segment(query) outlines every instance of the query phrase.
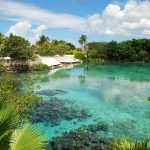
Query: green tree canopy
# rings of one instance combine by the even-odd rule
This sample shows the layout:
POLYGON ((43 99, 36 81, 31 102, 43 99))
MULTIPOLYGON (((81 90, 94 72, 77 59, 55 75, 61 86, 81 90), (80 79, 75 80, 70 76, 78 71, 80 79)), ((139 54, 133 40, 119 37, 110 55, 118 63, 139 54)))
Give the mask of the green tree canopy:
POLYGON ((150 39, 135 39, 131 40, 120 42, 113 41, 109 42, 94 42, 88 43, 89 49, 90 50, 89 54, 89 58, 92 59, 99 60, 101 59, 109 61, 125 61, 132 62, 139 61, 150 62, 150 39))
POLYGON ((1 51, 1 55, 5 57, 8 56, 9 56, 14 59, 21 60, 26 60, 32 58, 33 54, 32 47, 31 48, 31 43, 27 40, 22 37, 11 34, 10 35, 10 36, 5 38, 4 45, 1 51))
POLYGON ((35 43, 38 45, 42 45, 46 42, 49 42, 50 41, 49 37, 45 36, 46 35, 42 35, 38 38, 40 39, 35 43))
POLYGON ((4 41, 4 35, 0 33, 0 45, 1 47, 1 43, 2 45, 4 41))
POLYGON ((59 44, 55 46, 54 45, 53 50, 57 53, 55 54, 63 55, 68 51, 70 50, 70 46, 69 46, 65 44, 59 44))
POLYGON ((66 46, 67 44, 70 48, 70 50, 75 50, 76 49, 75 45, 74 45, 71 43, 67 43, 66 46))

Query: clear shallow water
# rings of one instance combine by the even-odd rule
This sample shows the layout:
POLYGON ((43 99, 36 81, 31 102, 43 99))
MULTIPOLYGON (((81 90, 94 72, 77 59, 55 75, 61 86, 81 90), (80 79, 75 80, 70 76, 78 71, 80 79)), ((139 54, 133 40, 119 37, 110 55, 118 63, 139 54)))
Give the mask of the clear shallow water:
MULTIPOLYGON (((120 135, 124 135, 133 138, 141 139, 144 138, 150 138, 150 102, 147 101, 147 99, 150 95, 150 64, 134 64, 130 63, 118 64, 108 64, 83 64, 76 66, 72 68, 55 70, 48 72, 40 73, 40 76, 47 78, 42 82, 37 82, 35 86, 38 84, 42 88, 37 91, 49 90, 54 91, 57 89, 62 90, 67 92, 63 93, 60 93, 52 96, 48 96, 44 94, 39 96, 42 96, 44 100, 50 100, 54 97, 58 98, 63 102, 70 107, 78 109, 85 109, 91 116, 85 119, 80 119, 76 118, 71 120, 61 120, 59 124, 55 126, 47 125, 43 123, 39 123, 38 125, 44 133, 48 135, 49 139, 56 136, 60 135, 64 132, 68 132, 84 126, 85 125, 94 124, 100 122, 106 122, 109 126, 107 132, 100 131, 98 136, 107 137, 115 137, 120 135)), ((36 75, 31 73, 25 75, 29 76, 36 75)))

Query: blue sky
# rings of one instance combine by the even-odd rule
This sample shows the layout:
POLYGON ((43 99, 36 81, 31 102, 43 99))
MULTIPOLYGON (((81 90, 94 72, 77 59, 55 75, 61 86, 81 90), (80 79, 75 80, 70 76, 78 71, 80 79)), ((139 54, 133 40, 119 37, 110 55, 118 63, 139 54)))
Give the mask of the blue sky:
POLYGON ((23 36, 27 38, 32 42, 35 42, 42 33, 50 37, 50 39, 63 39, 73 43, 79 47, 78 40, 81 34, 86 34, 89 42, 92 41, 108 41, 115 40, 120 41, 129 39, 134 38, 150 38, 150 12, 149 14, 150 6, 150 0, 139 1, 141 0, 77 0, 15 0, 0 0, 0 31, 4 34, 9 35, 9 33, 14 33, 14 34, 23 36))

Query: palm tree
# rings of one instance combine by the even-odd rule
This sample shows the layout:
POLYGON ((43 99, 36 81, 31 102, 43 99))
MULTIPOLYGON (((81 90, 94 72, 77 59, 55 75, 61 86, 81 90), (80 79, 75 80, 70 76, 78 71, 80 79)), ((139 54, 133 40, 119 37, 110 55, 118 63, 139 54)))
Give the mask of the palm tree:
POLYGON ((9 104, 5 104, 5 102, 1 100, 0 101, 0 149, 3 150, 44 150, 46 145, 46 138, 41 135, 40 131, 34 126, 30 124, 22 125, 19 126, 19 119, 17 113, 18 115, 18 110, 13 107, 12 106, 9 102, 9 104))
POLYGON ((81 35, 81 36, 79 40, 80 45, 81 43, 82 49, 83 50, 85 50, 86 42, 87 44, 87 39, 86 35, 81 35))

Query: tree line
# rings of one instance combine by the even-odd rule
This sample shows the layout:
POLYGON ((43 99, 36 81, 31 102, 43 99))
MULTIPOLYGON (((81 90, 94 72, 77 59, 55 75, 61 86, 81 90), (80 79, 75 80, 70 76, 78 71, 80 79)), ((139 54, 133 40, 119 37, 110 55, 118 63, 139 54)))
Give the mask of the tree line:
POLYGON ((34 44, 31 44, 29 41, 22 37, 15 35, 11 34, 7 37, 0 33, 0 57, 6 57, 8 56, 14 59, 23 60, 25 60, 33 58, 37 55, 46 56, 51 56, 69 54, 74 54, 76 58, 78 58, 84 61, 87 60, 88 61, 117 61, 138 62, 136 61, 145 62, 149 62, 150 60, 150 39, 134 39, 121 42, 112 41, 110 42, 92 42, 88 43, 87 41, 87 37, 86 35, 82 35, 79 39, 79 43, 83 49, 77 48, 71 43, 69 43, 63 40, 50 40, 50 38, 44 35, 40 36, 38 41, 34 44), (88 58, 86 59, 86 55, 88 58))
POLYGON ((109 42, 94 42, 88 43, 89 48, 88 52, 88 56, 89 60, 93 60, 102 61, 102 60, 109 61, 119 61, 136 62, 138 61, 143 62, 149 62, 150 60, 150 39, 133 39, 131 40, 120 42, 113 41, 109 42))
POLYGON ((63 55, 69 52, 68 51, 76 49, 76 47, 71 43, 61 40, 50 40, 49 37, 48 37, 44 35, 40 36, 38 41, 34 44, 32 44, 26 39, 22 37, 15 35, 11 34, 7 37, 0 33, 0 57, 6 57, 8 56, 14 59, 21 60, 25 60, 30 59, 37 55, 46 56, 63 55))

